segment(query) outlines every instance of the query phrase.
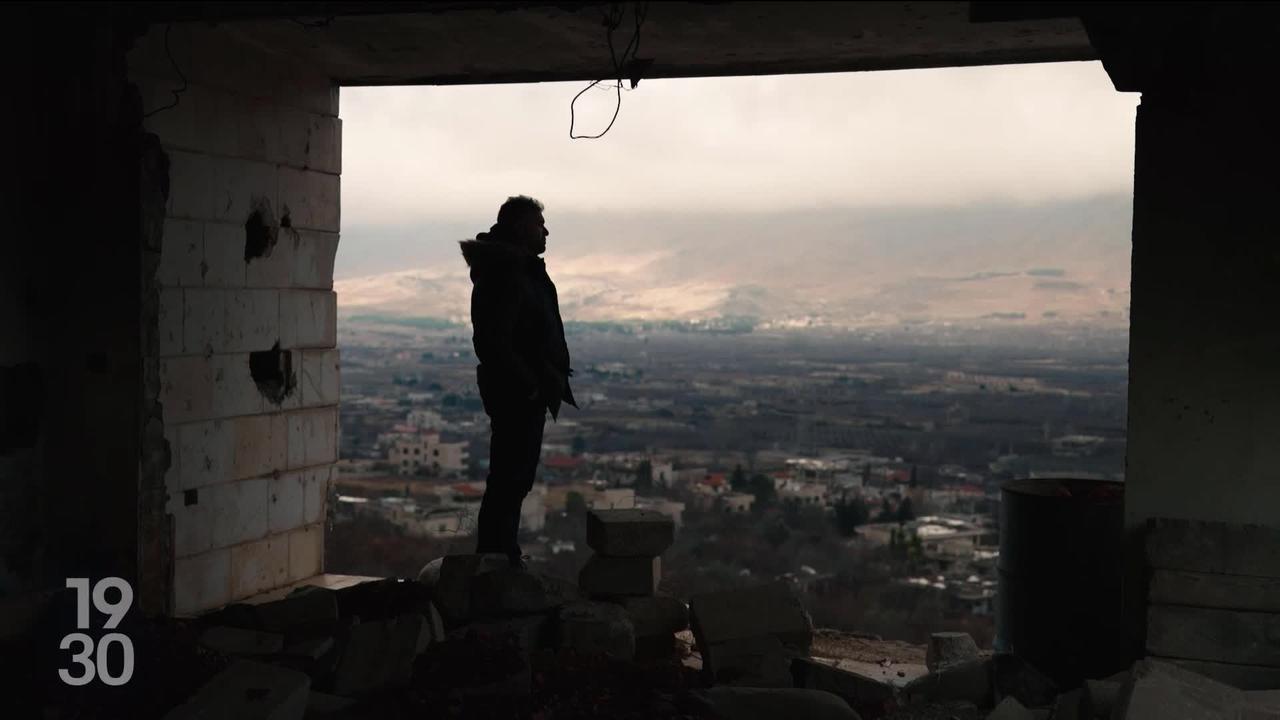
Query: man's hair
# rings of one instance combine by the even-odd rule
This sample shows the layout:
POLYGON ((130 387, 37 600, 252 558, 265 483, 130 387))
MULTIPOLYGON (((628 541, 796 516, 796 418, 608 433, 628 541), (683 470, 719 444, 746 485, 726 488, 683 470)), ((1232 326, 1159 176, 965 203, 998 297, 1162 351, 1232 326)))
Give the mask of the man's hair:
POLYGON ((505 226, 509 226, 515 223, 524 213, 532 211, 544 211, 544 204, 531 197, 520 195, 508 198, 499 209, 497 217, 497 224, 505 226))

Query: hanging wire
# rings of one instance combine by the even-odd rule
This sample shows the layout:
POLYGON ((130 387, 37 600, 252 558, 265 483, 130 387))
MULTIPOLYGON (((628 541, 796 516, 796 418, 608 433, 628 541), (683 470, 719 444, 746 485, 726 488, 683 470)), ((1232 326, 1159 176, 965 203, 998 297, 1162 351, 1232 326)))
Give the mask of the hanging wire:
MULTIPOLYGON (((609 49, 613 72, 616 101, 614 113, 608 125, 602 132, 596 135, 575 135, 576 113, 575 108, 577 100, 588 91, 606 81, 604 78, 594 81, 575 95, 570 104, 571 121, 569 133, 571 139, 599 139, 609 132, 616 120, 620 111, 621 95, 623 88, 623 70, 631 63, 635 61, 639 48, 641 28, 647 16, 649 2, 636 2, 633 9, 634 30, 630 40, 619 58, 613 42, 613 33, 620 27, 625 16, 625 11, 620 3, 611 4, 609 11, 602 22, 606 28, 606 42, 609 49)), ((633 81, 631 90, 635 88, 637 81, 633 81)), ((608 88, 600 87, 603 91, 608 88)))
POLYGON ((181 88, 171 90, 173 97, 173 102, 143 114, 143 120, 149 118, 158 113, 175 107, 179 104, 181 94, 188 89, 188 84, 186 76, 182 72, 171 53, 169 40, 172 27, 172 23, 166 25, 164 37, 164 47, 166 55, 174 70, 182 81, 181 88))

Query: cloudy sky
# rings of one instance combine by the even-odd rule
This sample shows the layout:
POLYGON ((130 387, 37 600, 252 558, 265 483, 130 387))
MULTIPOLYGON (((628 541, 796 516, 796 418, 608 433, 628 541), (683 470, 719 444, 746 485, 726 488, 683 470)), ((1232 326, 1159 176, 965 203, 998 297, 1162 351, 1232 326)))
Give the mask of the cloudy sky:
MULTIPOLYGON (((407 269, 457 255, 453 242, 488 227, 500 201, 510 194, 530 194, 544 200, 554 248, 557 218, 616 215, 633 218, 667 214, 792 212, 812 208, 899 209, 1044 204, 1131 192, 1135 95, 1116 93, 1098 62, 858 73, 645 81, 634 91, 624 91, 618 120, 602 140, 569 139, 570 103, 581 82, 463 87, 352 88, 342 90, 344 163, 342 183, 343 234, 335 273, 342 278, 407 269)), ((606 126, 616 103, 612 88, 585 93, 577 104, 577 133, 594 135, 606 126)))

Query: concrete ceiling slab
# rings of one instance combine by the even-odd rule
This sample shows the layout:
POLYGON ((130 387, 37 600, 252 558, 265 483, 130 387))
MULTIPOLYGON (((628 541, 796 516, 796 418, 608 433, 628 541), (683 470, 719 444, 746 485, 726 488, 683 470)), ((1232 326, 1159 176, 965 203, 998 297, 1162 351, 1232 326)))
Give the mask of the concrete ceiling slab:
MULTIPOLYGON (((1079 19, 1067 17, 972 22, 969 2, 651 2, 640 32, 638 57, 653 59, 643 77, 656 78, 828 72, 1082 60, 1097 58, 1079 19)), ((322 68, 337 82, 346 85, 467 84, 605 79, 614 76, 603 20, 611 6, 605 3, 446 3, 441 5, 376 3, 362 5, 310 3, 286 6, 296 15, 281 16, 282 4, 270 3, 253 17, 220 21, 247 42, 322 68)), ((619 3, 625 14, 613 38, 618 53, 632 38, 635 3, 619 3)))

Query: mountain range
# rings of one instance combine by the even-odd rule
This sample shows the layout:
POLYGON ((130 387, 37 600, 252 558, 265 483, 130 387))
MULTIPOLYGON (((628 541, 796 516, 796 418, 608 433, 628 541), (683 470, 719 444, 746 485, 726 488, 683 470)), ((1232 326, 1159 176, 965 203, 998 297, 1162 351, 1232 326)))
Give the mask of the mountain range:
MULTIPOLYGON (((556 283, 565 320, 586 322, 672 321, 689 322, 736 318, 767 327, 820 325, 864 327, 928 323, 1081 323, 1120 327, 1128 323, 1131 197, 1110 195, 1038 205, 990 204, 959 207, 838 208, 730 213, 593 212, 558 215, 548 209, 548 269, 556 283)), ((415 267, 337 280, 340 317, 379 316, 468 321, 470 283, 454 237, 432 237, 429 228, 420 240, 425 249, 415 267)), ((361 230, 344 232, 343 244, 359 244, 361 230)))

